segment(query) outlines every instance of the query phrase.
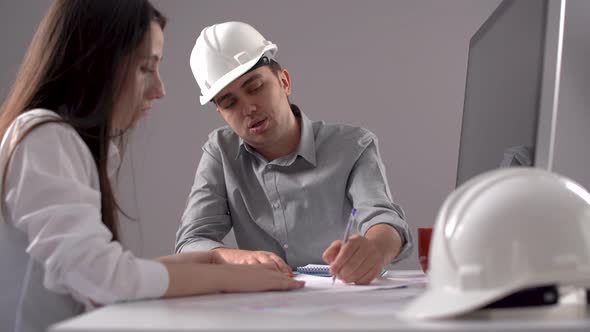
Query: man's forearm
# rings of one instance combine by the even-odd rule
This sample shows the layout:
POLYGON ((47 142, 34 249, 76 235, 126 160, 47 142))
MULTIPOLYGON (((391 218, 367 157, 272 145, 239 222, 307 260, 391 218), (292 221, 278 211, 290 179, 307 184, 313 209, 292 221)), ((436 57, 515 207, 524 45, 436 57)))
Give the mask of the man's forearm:
POLYGON ((199 236, 195 236, 193 233, 192 237, 184 236, 178 237, 175 245, 175 253, 187 252, 198 251, 206 251, 222 247, 224 247, 224 243, 219 241, 213 240, 205 237, 199 236))
POLYGON ((398 256, 401 250, 402 244, 402 240, 401 236, 395 228, 388 224, 378 224, 371 226, 364 236, 375 245, 381 253, 383 257, 383 265, 390 264, 394 258, 398 256))

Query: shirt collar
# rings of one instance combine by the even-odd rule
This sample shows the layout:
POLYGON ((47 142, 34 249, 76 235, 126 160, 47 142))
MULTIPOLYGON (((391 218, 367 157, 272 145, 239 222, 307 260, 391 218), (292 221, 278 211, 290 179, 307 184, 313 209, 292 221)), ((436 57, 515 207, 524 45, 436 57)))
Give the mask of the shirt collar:
MULTIPOLYGON (((291 109, 295 116, 301 119, 301 138, 298 146, 295 152, 315 167, 316 166, 316 162, 315 139, 311 120, 294 104, 291 104, 291 109)), ((240 136, 239 141, 238 151, 236 155, 236 159, 239 157, 243 150, 244 150, 253 155, 255 152, 240 136)))
POLYGON ((310 119, 295 105, 291 105, 294 112, 296 116, 299 115, 301 119, 301 137, 300 142, 296 150, 297 154, 303 158, 315 167, 316 165, 316 157, 315 138, 312 123, 310 119))

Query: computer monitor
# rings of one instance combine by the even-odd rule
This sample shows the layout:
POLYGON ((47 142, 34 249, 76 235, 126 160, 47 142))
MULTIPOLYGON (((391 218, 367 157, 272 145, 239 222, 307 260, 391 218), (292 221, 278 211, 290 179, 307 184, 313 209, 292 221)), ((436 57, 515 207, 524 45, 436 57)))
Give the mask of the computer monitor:
POLYGON ((564 2, 560 0, 506 0, 501 3, 470 40, 465 94, 456 182, 457 186, 482 172, 505 166, 532 166, 551 170, 552 164, 563 30, 564 2))

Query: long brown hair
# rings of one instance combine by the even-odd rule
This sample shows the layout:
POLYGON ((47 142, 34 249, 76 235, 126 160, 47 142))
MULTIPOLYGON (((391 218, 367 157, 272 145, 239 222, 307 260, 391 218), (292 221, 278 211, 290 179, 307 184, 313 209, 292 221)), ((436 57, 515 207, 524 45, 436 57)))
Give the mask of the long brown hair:
MULTIPOLYGON (((113 239, 118 239, 117 224, 117 212, 120 208, 115 199, 107 171, 109 142, 114 136, 112 125, 113 107, 122 83, 119 73, 128 73, 131 59, 149 33, 150 24, 155 21, 163 30, 167 19, 146 0, 56 0, 52 4, 37 30, 23 60, 14 84, 2 107, 0 118, 0 138, 4 136, 15 119, 23 113, 36 108, 50 109, 60 115, 60 119, 46 119, 32 126, 16 139, 9 156, 9 161, 17 145, 34 129, 41 125, 53 122, 67 123, 76 130, 90 150, 97 168, 100 182, 102 222, 113 232, 113 239)), ((5 196, 4 187, 8 166, 2 174, 2 202, 5 196)))

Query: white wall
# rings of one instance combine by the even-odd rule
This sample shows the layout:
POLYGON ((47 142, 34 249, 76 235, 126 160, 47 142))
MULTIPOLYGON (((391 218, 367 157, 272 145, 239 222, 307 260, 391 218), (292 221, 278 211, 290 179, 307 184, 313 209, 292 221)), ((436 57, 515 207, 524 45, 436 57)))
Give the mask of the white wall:
MULTIPOLYGON (((223 124, 221 118, 213 111, 202 111, 198 101, 199 90, 190 72, 188 60, 194 41, 203 27, 226 20, 242 20, 255 26, 269 39, 279 45, 278 61, 291 72, 294 93, 292 99, 310 118, 365 126, 377 134, 394 198, 404 207, 411 228, 431 226, 446 195, 454 188, 469 39, 500 1, 444 0, 370 0, 366 1, 340 0, 247 0, 160 0, 154 2, 170 19, 166 34, 165 56, 162 71, 168 93, 133 136, 121 175, 121 199, 128 212, 138 217, 140 222, 124 222, 124 239, 130 248, 148 257, 170 253, 201 151, 200 147, 211 130, 223 124)), ((3 52, 0 62, 0 96, 4 96, 37 23, 48 4, 47 0, 0 1, 0 35, 3 52)), ((418 268, 415 252, 411 259, 399 264, 403 268, 418 268)))
POLYGON ((590 154, 588 146, 590 142, 590 40, 589 36, 590 26, 590 1, 584 0, 567 0, 565 14, 564 36, 562 62, 562 69, 555 137, 555 148, 553 170, 570 177, 590 190, 590 154))
MULTIPOLYGON (((278 44, 278 61, 290 70, 293 81, 293 100, 313 119, 362 125, 375 132, 380 138, 382 156, 386 166, 393 195, 404 207, 412 229, 433 224, 439 206, 454 186, 466 69, 466 63, 469 38, 500 1, 344 1, 340 0, 308 1, 275 1, 271 0, 229 1, 156 1, 157 6, 171 19, 166 31, 166 51, 162 72, 167 83, 168 95, 158 106, 140 133, 141 138, 134 147, 138 154, 136 161, 138 200, 145 244, 143 254, 147 256, 162 254, 171 250, 174 236, 201 152, 200 147, 209 131, 223 123, 213 110, 202 112, 197 99, 199 91, 188 67, 189 54, 200 31, 204 26, 227 20, 241 20, 253 24, 270 40, 278 44)), ((416 254, 402 266, 417 268, 416 254)))

